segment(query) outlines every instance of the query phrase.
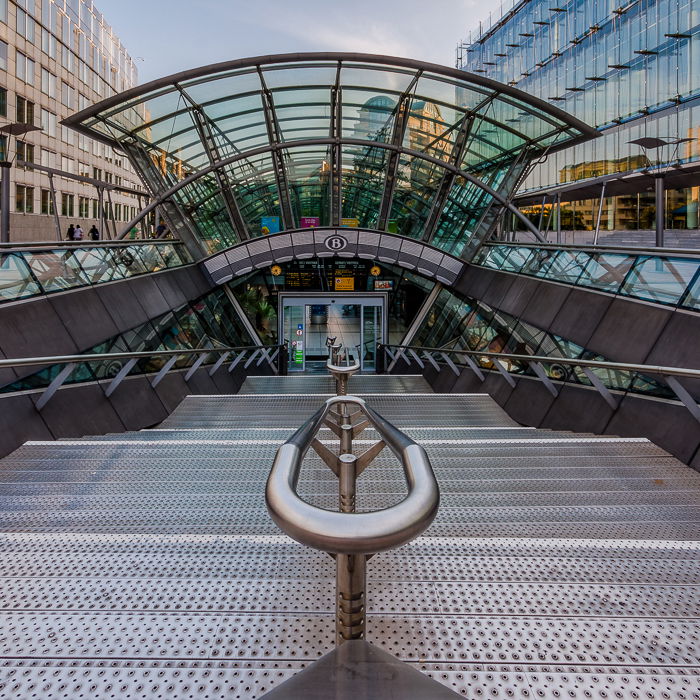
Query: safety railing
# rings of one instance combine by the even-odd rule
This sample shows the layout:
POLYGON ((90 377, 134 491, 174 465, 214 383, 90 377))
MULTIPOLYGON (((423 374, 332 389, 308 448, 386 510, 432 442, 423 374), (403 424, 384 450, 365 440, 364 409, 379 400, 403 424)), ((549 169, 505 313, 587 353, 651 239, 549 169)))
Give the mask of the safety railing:
POLYGON ((192 263, 191 257, 181 242, 172 240, 158 241, 147 241, 33 243, 0 245, 0 303, 123 279, 192 263))
POLYGON ((439 489, 428 458, 423 449, 357 397, 342 395, 331 398, 278 449, 266 487, 266 500, 269 513, 276 524, 292 538, 308 546, 332 554, 336 563, 336 644, 364 637, 366 601, 366 560, 375 553, 399 547, 422 533, 434 519, 439 505, 439 489), (408 490, 407 496, 398 504, 373 512, 356 512, 357 479, 386 446, 401 462, 408 490), (314 506, 299 496, 297 489, 303 460, 311 447, 338 478, 339 511, 332 511, 314 506), (360 455, 353 452, 353 440, 371 425, 380 438, 360 455), (316 436, 323 427, 330 429, 339 441, 338 453, 332 450, 316 436))
POLYGON ((700 255, 687 251, 664 251, 660 253, 659 249, 637 249, 633 251, 596 246, 555 246, 542 244, 528 245, 509 243, 485 244, 470 262, 480 266, 597 290, 632 298, 691 309, 700 309, 700 255))
POLYGON ((700 423, 700 407, 689 391, 680 383, 679 379, 700 380, 700 370, 652 365, 613 362, 561 357, 529 355, 455 349, 394 345, 380 345, 379 350, 385 352, 390 360, 387 371, 391 371, 402 358, 409 364, 415 364, 422 370, 429 364, 439 372, 446 365, 459 377, 463 369, 468 368, 483 382, 486 378, 484 371, 497 371, 511 387, 516 388, 516 376, 529 376, 537 378, 555 399, 560 390, 556 383, 572 383, 594 387, 612 409, 617 409, 620 399, 612 391, 632 392, 660 398, 679 400, 700 423))
POLYGON ((4 393, 45 388, 35 405, 37 410, 41 410, 65 383, 74 384, 106 380, 105 396, 110 397, 129 374, 154 374, 149 383, 154 389, 170 371, 188 367, 184 378, 187 382, 202 365, 210 365, 208 372, 212 377, 226 362, 229 373, 240 364, 247 370, 255 361, 257 367, 267 361, 275 373, 286 374, 286 345, 273 346, 209 347, 192 349, 154 350, 135 352, 103 353, 27 358, 7 359, 0 360, 0 369, 16 369, 26 367, 45 367, 44 371, 19 380, 0 388, 0 396, 4 393))

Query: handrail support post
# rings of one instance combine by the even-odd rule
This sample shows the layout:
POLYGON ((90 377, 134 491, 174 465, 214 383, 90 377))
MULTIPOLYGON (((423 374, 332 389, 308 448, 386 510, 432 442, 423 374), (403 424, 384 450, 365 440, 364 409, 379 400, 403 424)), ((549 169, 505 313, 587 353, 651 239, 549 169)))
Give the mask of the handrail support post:
POLYGON ((365 601, 366 579, 366 554, 347 554, 337 553, 336 558, 336 646, 340 645, 346 641, 354 639, 363 639, 365 635, 365 601))

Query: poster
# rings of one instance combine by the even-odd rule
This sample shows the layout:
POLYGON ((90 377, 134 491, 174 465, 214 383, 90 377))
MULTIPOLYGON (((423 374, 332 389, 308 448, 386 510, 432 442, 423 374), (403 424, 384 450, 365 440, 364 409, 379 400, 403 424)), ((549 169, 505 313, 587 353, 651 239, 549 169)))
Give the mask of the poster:
POLYGON ((300 217, 300 228, 312 228, 320 226, 320 217, 300 217))
POLYGON ((387 223, 387 232, 390 233, 397 234, 398 232, 398 224, 396 220, 389 219, 387 223))
POLYGON ((266 216, 261 218, 261 234, 266 235, 276 233, 280 231, 280 217, 276 216, 266 216))
POLYGON ((355 277, 335 277, 335 291, 354 291, 354 287, 355 277))
POLYGON ((359 225, 359 219, 355 218, 341 218, 341 227, 350 228, 357 228, 359 225))
POLYGON ((384 280, 374 279, 374 291, 387 290, 393 290, 394 280, 384 280))

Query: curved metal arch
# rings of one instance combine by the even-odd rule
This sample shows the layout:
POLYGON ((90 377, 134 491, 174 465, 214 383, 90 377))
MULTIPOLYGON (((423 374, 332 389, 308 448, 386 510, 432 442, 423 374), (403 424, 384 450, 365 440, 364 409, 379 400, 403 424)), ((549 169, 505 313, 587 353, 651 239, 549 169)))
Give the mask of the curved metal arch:
MULTIPOLYGON (((95 133, 81 123, 85 120, 94 118, 103 111, 129 102, 165 87, 241 68, 253 68, 277 64, 289 64, 318 61, 329 61, 340 64, 347 62, 392 66, 428 72, 467 84, 479 86, 499 95, 511 97, 580 132, 581 137, 566 142, 567 147, 581 139, 588 139, 599 135, 596 130, 575 117, 540 99, 512 87, 482 76, 458 69, 412 59, 393 57, 385 55, 343 52, 302 52, 261 56, 216 63, 167 76, 136 87, 95 104, 65 119, 60 122, 96 139, 95 133)), ((118 141, 100 133, 101 140, 118 147, 118 141)))
POLYGON ((438 166, 465 179, 483 190, 520 220, 538 241, 546 242, 539 231, 529 219, 505 197, 469 173, 449 163, 415 150, 381 142, 368 141, 359 139, 344 139, 325 138, 321 139, 308 139, 277 144, 270 144, 221 160, 193 173, 164 192, 138 213, 136 217, 127 223, 118 238, 122 238, 148 214, 165 201, 169 199, 180 190, 200 178, 220 168, 252 156, 284 149, 291 149, 308 145, 323 145, 344 144, 376 147, 421 159, 438 166))

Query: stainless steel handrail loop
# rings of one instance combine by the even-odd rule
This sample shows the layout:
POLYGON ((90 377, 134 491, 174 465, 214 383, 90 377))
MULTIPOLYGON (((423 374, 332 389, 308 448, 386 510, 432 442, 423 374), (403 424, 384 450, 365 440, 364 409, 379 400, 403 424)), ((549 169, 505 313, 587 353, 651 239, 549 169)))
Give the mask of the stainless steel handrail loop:
POLYGON ((277 452, 266 486, 266 504, 273 521, 289 536, 301 543, 336 556, 337 589, 336 602, 336 643, 363 637, 365 628, 365 560, 372 554, 401 546, 421 534, 435 518, 439 505, 439 489, 426 451, 355 396, 336 396, 328 400, 277 452), (384 447, 388 446, 401 462, 409 493, 401 502, 388 508, 367 513, 355 513, 355 480, 384 447), (313 506, 298 495, 297 488, 302 462, 310 446, 314 448, 339 478, 340 505, 342 512, 336 512, 313 506), (359 457, 351 454, 352 436, 371 424, 382 439, 359 457), (336 455, 315 440, 315 436, 324 425, 332 428, 341 439, 341 454, 336 455), (337 426, 329 421, 335 416, 340 420, 337 426), (349 407, 360 409, 350 416, 349 407), (364 420, 355 421, 358 414, 364 414, 364 420))

